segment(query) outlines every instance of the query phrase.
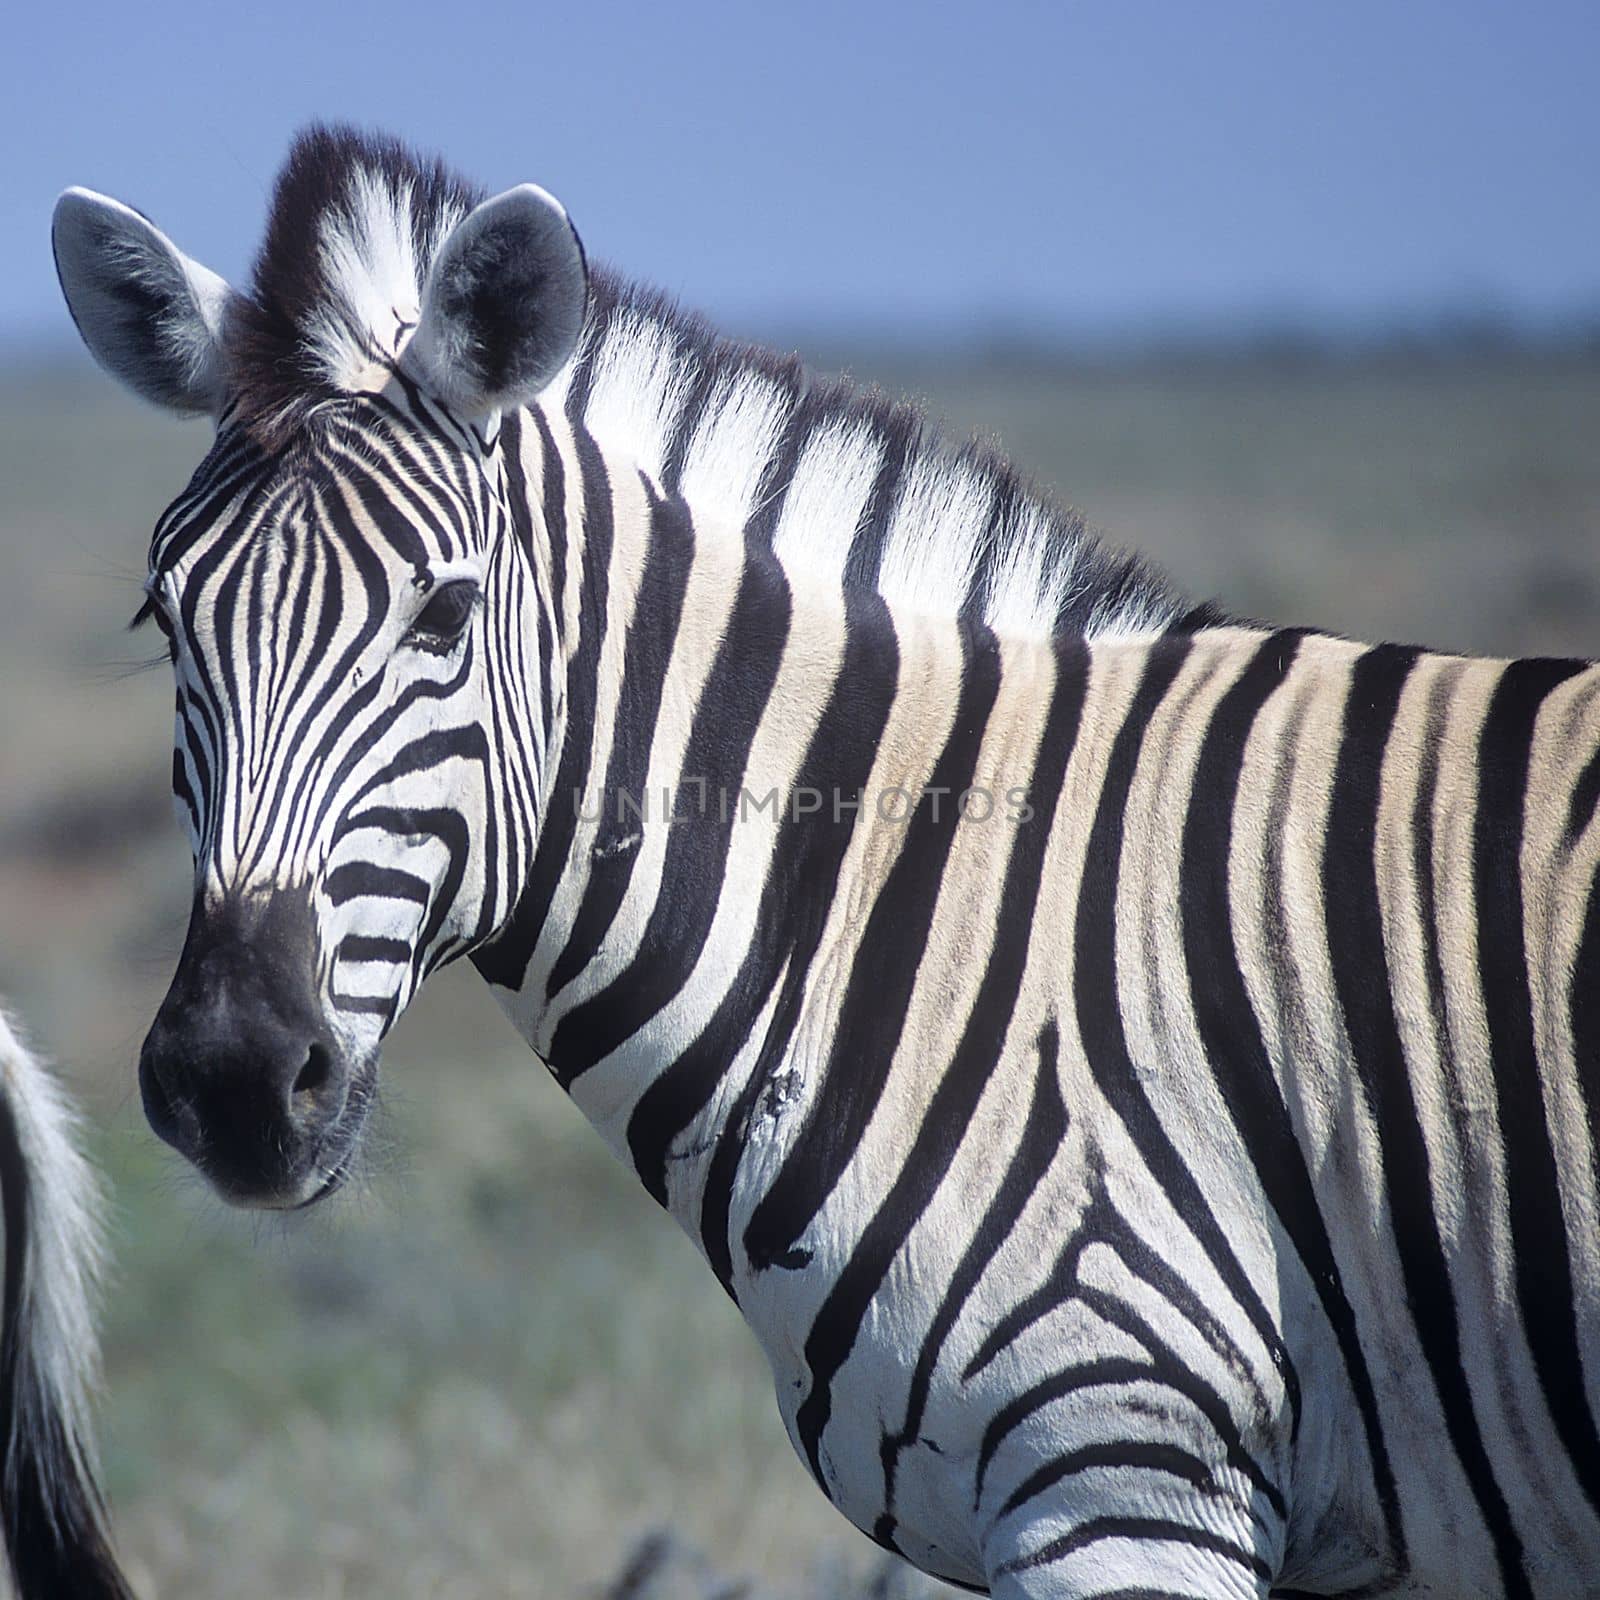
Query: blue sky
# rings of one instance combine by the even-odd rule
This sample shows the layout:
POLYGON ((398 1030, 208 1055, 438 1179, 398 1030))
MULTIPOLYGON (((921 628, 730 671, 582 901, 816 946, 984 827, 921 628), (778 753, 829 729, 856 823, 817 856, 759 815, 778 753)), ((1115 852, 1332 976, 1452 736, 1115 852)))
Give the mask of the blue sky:
POLYGON ((1590 0, 1349 0, 1044 0, 676 3, 441 6, 409 0, 290 0, 198 7, 89 1, 69 7, 19 6, 8 19, 0 111, 0 345, 41 345, 69 336, 50 266, 47 217, 55 192, 72 182, 103 189, 147 211, 187 250, 236 280, 246 272, 273 177, 293 128, 317 116, 394 130, 495 188, 532 178, 564 199, 593 253, 661 284, 741 330, 844 324, 909 333, 980 327, 1109 333, 1173 323, 1304 317, 1342 322, 1479 305, 1543 320, 1600 305, 1600 8, 1590 0))

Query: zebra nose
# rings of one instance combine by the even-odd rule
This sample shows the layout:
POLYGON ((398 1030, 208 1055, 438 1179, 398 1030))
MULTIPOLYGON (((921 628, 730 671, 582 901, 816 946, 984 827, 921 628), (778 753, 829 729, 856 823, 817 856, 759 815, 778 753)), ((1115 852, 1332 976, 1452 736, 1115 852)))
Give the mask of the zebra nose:
POLYGON ((196 1164, 226 1198, 247 1204, 293 1204, 317 1178, 349 1100, 353 1071, 324 1021, 312 979, 313 967, 296 921, 268 912, 249 920, 197 907, 177 973, 140 1052, 140 1081, 147 1117, 155 1132, 196 1164))
POLYGON ((185 1154, 198 1151, 200 1144, 200 1130, 193 1106, 178 1089, 179 1074, 174 1063, 163 1055, 147 1035, 140 1057, 139 1074, 141 1094, 147 1121, 159 1137, 185 1154))
POLYGON ((345 1112, 350 1078, 341 1052, 327 1034, 297 1026, 262 1007, 241 1006, 233 996, 214 992, 204 1000, 164 1004, 140 1054, 140 1084, 147 1116, 154 1131, 198 1166, 227 1197, 245 1202, 268 1203, 295 1192, 326 1134, 345 1112))
POLYGON ((270 1016, 243 1017, 236 1006, 214 1000, 209 1004, 162 1010, 141 1051, 140 1082, 147 1117, 154 1131, 197 1165, 228 1199, 265 1204, 294 1197, 315 1162, 324 1137, 346 1111, 350 1075, 332 1039, 289 1026, 270 1016))

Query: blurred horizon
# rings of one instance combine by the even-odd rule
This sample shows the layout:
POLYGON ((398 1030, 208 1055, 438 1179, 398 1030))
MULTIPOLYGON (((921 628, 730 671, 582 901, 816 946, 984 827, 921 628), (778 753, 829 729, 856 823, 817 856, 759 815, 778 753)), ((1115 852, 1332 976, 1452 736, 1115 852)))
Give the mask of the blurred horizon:
MULTIPOLYGON (((883 324, 861 316, 812 321, 784 318, 732 323, 705 312, 723 335, 797 353, 814 369, 846 367, 863 357, 907 363, 1005 368, 1075 369, 1253 365, 1279 367, 1452 363, 1523 358, 1587 360, 1600 352, 1600 302, 1546 315, 1514 314, 1502 302, 1453 303, 1336 318, 1276 309, 1205 318, 1152 316, 1098 329, 1060 323, 1048 328, 1004 313, 928 326, 883 324)), ((99 372, 68 320, 65 328, 10 334, 0 328, 0 381, 15 382, 31 373, 112 381, 99 372)), ((704 312, 703 307, 684 301, 686 310, 704 312)))

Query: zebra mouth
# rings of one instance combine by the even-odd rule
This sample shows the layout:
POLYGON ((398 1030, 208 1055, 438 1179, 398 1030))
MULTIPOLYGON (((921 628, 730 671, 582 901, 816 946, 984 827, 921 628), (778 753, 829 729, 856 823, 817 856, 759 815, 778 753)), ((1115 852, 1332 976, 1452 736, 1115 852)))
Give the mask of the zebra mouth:
MULTIPOLYGON (((321 1180, 307 1196, 289 1204, 285 1209, 293 1211, 307 1210, 326 1200, 343 1187, 355 1166, 377 1083, 377 1058, 373 1057, 363 1064, 351 1085, 344 1113, 338 1126, 329 1132, 342 1143, 343 1148, 323 1173, 321 1180)), ((319 1149, 312 1161, 313 1168, 321 1163, 325 1150, 319 1149)))
POLYGON ((197 1163, 224 1201, 237 1207, 288 1213, 306 1210, 323 1202, 343 1187, 357 1167, 366 1123, 377 1089, 378 1065, 376 1055, 358 1067, 340 1115, 309 1148, 302 1146, 300 1154, 268 1184, 240 1185, 202 1157, 197 1163))
POLYGON ((331 1196, 343 1186, 351 1164, 353 1150, 347 1152, 334 1166, 317 1189, 306 1198, 295 1203, 287 1209, 293 1211, 307 1210, 331 1196))

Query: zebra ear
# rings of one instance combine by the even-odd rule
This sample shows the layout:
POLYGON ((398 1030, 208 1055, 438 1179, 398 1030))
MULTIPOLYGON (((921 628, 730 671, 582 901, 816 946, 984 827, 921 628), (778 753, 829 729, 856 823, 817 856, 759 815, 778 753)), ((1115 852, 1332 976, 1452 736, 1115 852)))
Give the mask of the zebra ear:
POLYGON ((81 188, 69 188, 57 199, 52 226, 52 241, 58 276, 71 314, 88 349, 104 370, 145 398, 179 413, 217 412, 223 399, 222 322, 232 291, 221 277, 189 258, 141 214, 115 200, 81 188))
POLYGON ((419 322, 403 360, 429 392, 466 416, 481 416, 531 401, 549 384, 578 347, 587 307, 588 281, 584 251, 563 207, 543 190, 527 183, 481 203, 450 232, 434 258, 423 293, 419 322))

